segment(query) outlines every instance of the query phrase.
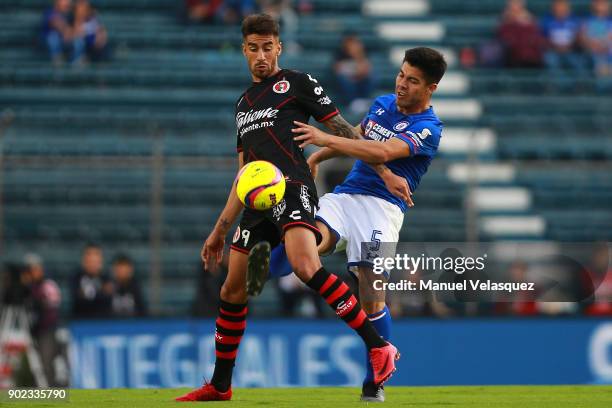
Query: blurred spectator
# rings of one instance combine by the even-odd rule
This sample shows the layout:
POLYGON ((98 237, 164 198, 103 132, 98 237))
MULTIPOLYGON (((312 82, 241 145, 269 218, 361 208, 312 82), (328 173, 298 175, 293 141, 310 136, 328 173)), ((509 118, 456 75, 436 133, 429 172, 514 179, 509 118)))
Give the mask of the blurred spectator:
POLYGON ((214 269, 202 271, 202 265, 198 266, 198 285, 192 309, 192 315, 198 317, 216 317, 218 314, 218 307, 220 290, 226 278, 228 269, 228 251, 225 251, 221 263, 214 269))
POLYGON ((134 265, 130 258, 125 255, 117 255, 112 264, 113 287, 112 304, 112 313, 114 317, 142 317, 147 315, 146 307, 139 283, 134 276, 134 265))
POLYGON ((256 12, 257 8, 255 0, 225 0, 222 8, 223 14, 223 20, 225 24, 237 24, 241 22, 247 15, 252 14, 256 12))
POLYGON ((573 78, 577 74, 581 76, 585 71, 585 66, 583 58, 578 49, 578 40, 580 29, 580 25, 578 20, 571 15, 571 6, 568 0, 553 0, 551 7, 551 14, 543 18, 541 22, 541 26, 546 44, 546 51, 544 55, 544 61, 547 67, 554 76, 553 80, 557 81, 560 87, 566 88, 574 82, 573 78), (573 71, 571 76, 564 75, 565 69, 569 69, 573 71))
POLYGON ((591 16, 584 21, 581 32, 581 38, 584 48, 591 56, 596 75, 599 80, 598 85, 605 86, 607 81, 612 77, 612 19, 610 16, 610 5, 608 0, 593 0, 591 4, 591 16))
POLYGON ((72 0, 55 0, 52 7, 45 11, 43 16, 42 39, 45 46, 54 65, 59 66, 63 64, 66 59, 76 60, 80 57, 75 51, 73 40, 74 40, 74 32, 69 20, 72 4, 72 0))
POLYGON ((74 9, 74 21, 73 28, 75 40, 74 39, 75 56, 79 58, 74 62, 83 63, 85 58, 93 62, 102 60, 108 58, 108 38, 107 31, 98 19, 96 10, 93 8, 88 0, 77 0, 74 9))
MULTIPOLYGON (((527 291, 518 291, 500 295, 502 298, 495 308, 497 314, 504 314, 522 316, 531 316, 539 314, 536 300, 537 294, 527 291)), ((528 279, 529 269, 528 264, 523 261, 516 261, 509 266, 508 273, 510 282, 519 283, 528 283, 531 281, 528 279)))
POLYGON ((24 282, 24 276, 22 272, 22 266, 14 263, 10 263, 5 266, 5 270, 3 276, 3 281, 2 305, 20 306, 24 304, 29 294, 29 289, 26 282, 24 282))
POLYGON ((194 23, 215 24, 219 23, 230 24, 237 24, 246 16, 255 12, 256 8, 255 0, 185 0, 185 18, 187 23, 194 23))
POLYGON ((338 49, 334 58, 334 63, 333 68, 340 93, 341 102, 349 106, 352 111, 357 113, 361 113, 367 109, 369 105, 369 97, 374 87, 374 83, 369 60, 362 42, 355 33, 346 33, 343 37, 340 49, 338 49))
MULTIPOLYGON (((293 54, 300 51, 300 47, 297 41, 297 37, 299 26, 299 17, 294 5, 294 0, 258 0, 258 4, 262 12, 270 15, 280 22, 282 34, 283 50, 288 54, 293 54)), ((299 5, 300 9, 303 10, 301 5, 299 5)))
POLYGON ((505 50, 505 58, 506 66, 511 67, 540 67, 542 62, 542 57, 544 41, 541 35, 540 30, 535 19, 527 9, 523 0, 508 0, 507 4, 502 16, 502 21, 498 29, 498 38, 505 50))
POLYGON ((213 23, 218 21, 223 0, 185 0, 185 13, 186 21, 190 23, 213 23))
POLYGON ((594 286, 594 297, 592 302, 586 306, 584 313, 593 316, 612 316, 612 257, 610 251, 609 243, 600 243, 595 248, 589 268, 589 272, 594 286))
POLYGON ((31 318, 31 333, 40 356, 45 375, 50 386, 57 386, 54 364, 55 359, 58 354, 58 343, 55 336, 59 325, 59 313, 61 301, 61 293, 59 287, 53 280, 46 278, 42 260, 38 255, 29 254, 24 257, 23 281, 28 283, 30 293, 27 303, 31 318))
POLYGON ((110 317, 111 311, 112 292, 113 290, 112 283, 108 277, 103 274, 103 254, 102 250, 98 245, 90 244, 83 250, 80 268, 76 271, 71 284, 72 306, 72 315, 76 318, 103 318, 110 317))

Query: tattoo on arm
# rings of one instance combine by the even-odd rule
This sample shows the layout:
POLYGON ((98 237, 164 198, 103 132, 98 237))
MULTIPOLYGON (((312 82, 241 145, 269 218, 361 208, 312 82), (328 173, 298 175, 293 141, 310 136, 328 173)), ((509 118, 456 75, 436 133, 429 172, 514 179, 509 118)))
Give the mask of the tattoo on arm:
POLYGON ((355 130, 355 128, 346 121, 342 116, 343 115, 338 114, 324 123, 336 136, 352 139, 358 139, 362 136, 355 130))
MULTIPOLYGON (((354 127, 347 122, 342 116, 343 115, 338 114, 324 123, 335 135, 346 138, 353 139, 364 139, 363 135, 354 127)), ((382 177, 383 173, 389 168, 384 164, 374 164, 368 163, 368 165, 374 169, 378 175, 382 177)))
POLYGON ((230 226, 230 222, 227 219, 223 218, 219 220, 219 227, 223 229, 222 230, 226 231, 230 226))

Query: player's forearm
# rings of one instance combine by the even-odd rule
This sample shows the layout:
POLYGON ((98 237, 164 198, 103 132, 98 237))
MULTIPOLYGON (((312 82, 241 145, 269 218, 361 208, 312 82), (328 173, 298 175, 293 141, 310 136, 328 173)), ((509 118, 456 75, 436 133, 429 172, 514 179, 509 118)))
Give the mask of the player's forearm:
POLYGON ((378 175, 380 177, 384 180, 387 176, 391 175, 391 171, 386 165, 381 163, 377 164, 371 163, 367 163, 378 175))
POLYGON ((237 196, 236 191, 235 183, 232 183, 232 188, 229 195, 225 206, 215 225, 215 229, 224 235, 229 231, 229 229, 236 220, 240 214, 243 208, 243 206, 237 196))
MULTIPOLYGON (((226 234, 231 226, 235 222, 244 207, 238 198, 236 191, 236 183, 232 181, 232 187, 225 206, 215 226, 221 233, 226 234)), ((244 157, 241 151, 238 156, 238 173, 244 165, 244 157)))
POLYGON ((312 154, 314 160, 318 163, 337 157, 344 156, 341 152, 331 149, 327 147, 324 147, 312 154))
POLYGON ((381 164, 386 162, 388 157, 387 150, 384 143, 371 140, 353 140, 334 136, 329 138, 329 141, 327 147, 341 153, 364 161, 368 163, 381 164))

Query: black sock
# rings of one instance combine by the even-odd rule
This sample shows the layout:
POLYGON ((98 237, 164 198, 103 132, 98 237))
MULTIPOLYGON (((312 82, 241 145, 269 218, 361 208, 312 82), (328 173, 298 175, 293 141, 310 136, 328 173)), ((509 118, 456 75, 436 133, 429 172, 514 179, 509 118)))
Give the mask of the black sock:
POLYGON ((216 357, 214 373, 210 383, 220 392, 225 392, 230 388, 233 369, 235 362, 240 342, 245 330, 247 310, 246 304, 234 304, 220 300, 219 315, 216 321, 215 343, 216 357))
POLYGON ((312 289, 319 293, 342 320, 348 325, 355 330, 364 341, 368 349, 376 348, 385 346, 386 342, 382 339, 373 326, 350 289, 340 278, 335 275, 328 272, 322 267, 306 284, 312 289))

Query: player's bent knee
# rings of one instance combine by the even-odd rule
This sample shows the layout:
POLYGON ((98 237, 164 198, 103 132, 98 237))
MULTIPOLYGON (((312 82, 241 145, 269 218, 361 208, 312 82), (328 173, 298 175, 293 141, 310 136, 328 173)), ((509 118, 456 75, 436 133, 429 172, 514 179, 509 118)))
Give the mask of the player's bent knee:
POLYGON ((306 255, 302 255, 298 256, 293 259, 289 259, 294 272, 303 282, 307 282, 321 267, 321 264, 318 258, 314 259, 306 255))
POLYGON ((244 285, 230 284, 232 283, 225 282, 222 286, 220 292, 220 296, 221 300, 231 303, 239 304, 247 302, 247 297, 246 288, 244 285))
POLYGON ((319 254, 327 254, 333 250, 336 244, 337 239, 335 235, 331 233, 331 232, 327 225, 320 221, 316 221, 316 226, 321 231, 322 239, 317 248, 319 254))

